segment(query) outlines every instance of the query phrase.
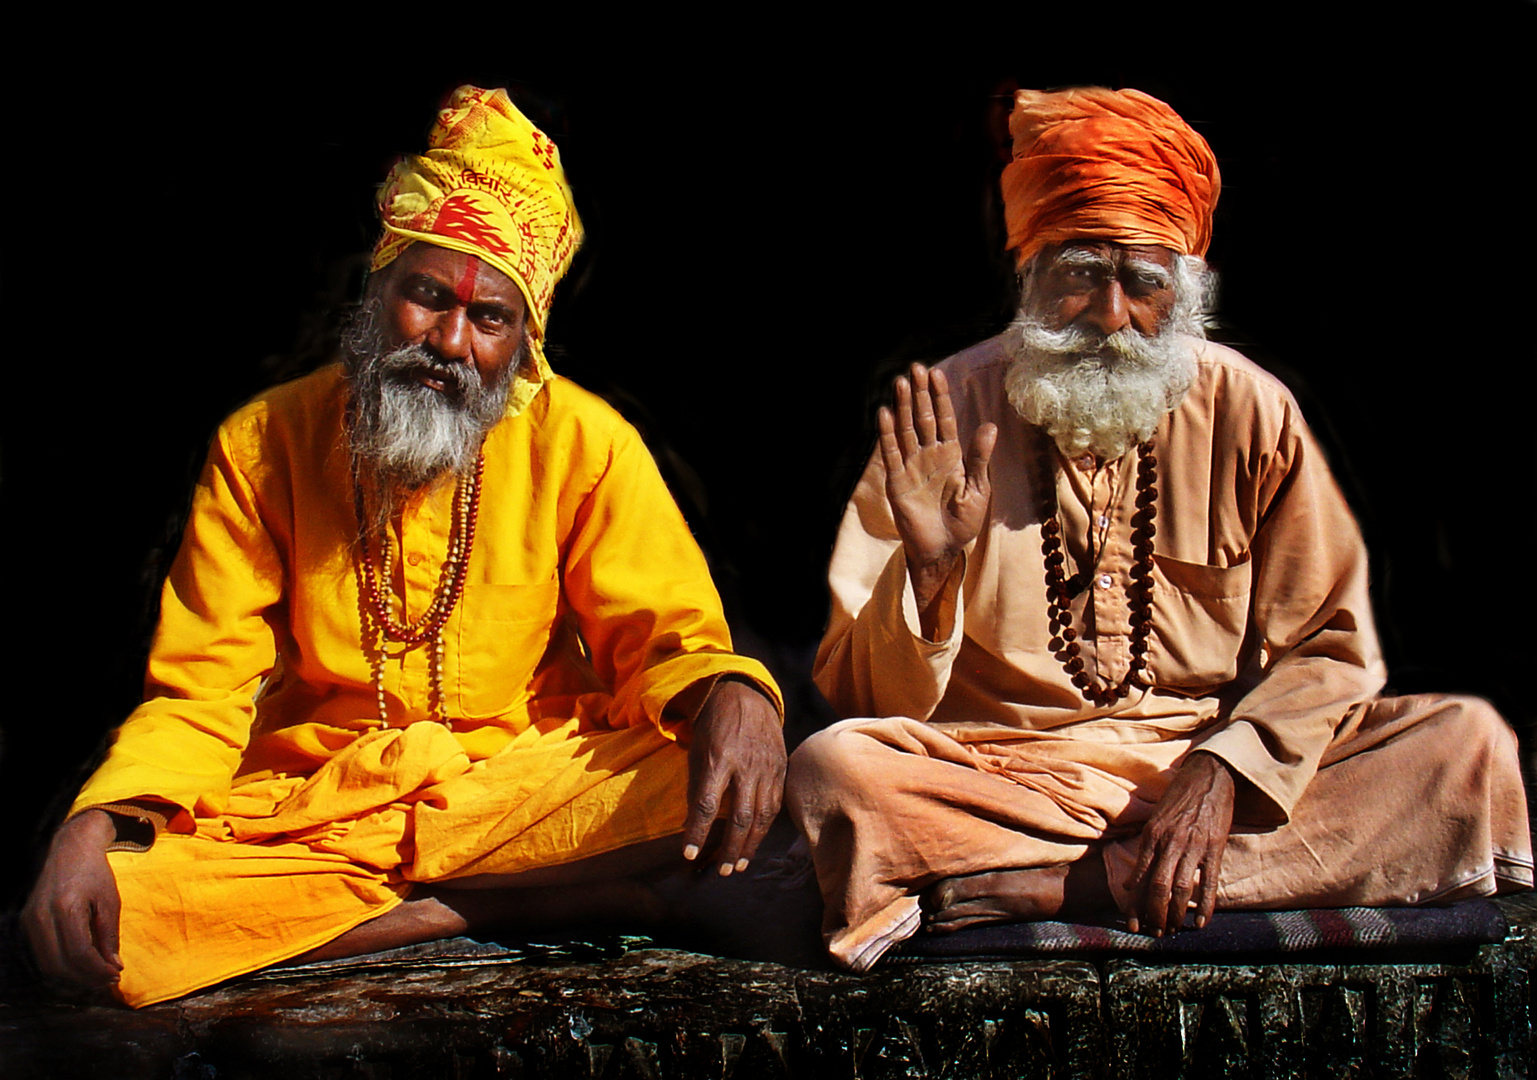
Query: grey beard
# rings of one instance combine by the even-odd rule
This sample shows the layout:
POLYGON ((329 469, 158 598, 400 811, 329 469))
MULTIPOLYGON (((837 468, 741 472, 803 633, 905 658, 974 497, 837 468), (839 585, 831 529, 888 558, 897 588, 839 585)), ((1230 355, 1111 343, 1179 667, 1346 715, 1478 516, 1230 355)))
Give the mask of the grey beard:
POLYGON ((1134 445, 1150 438, 1164 415, 1181 403, 1197 373, 1191 342, 1173 320, 1154 337, 1144 337, 1130 326, 1108 336, 1072 327, 1053 331, 1032 316, 1021 314, 1014 324, 1016 356, 1004 379, 1007 398, 1023 418, 1045 430, 1069 458, 1089 450, 1104 460, 1118 458, 1134 445))
POLYGON ((474 364, 446 362, 420 344, 385 351, 372 304, 360 311, 344 341, 350 393, 347 409, 347 434, 354 472, 374 496, 367 526, 375 532, 384 527, 403 502, 447 477, 463 475, 472 470, 485 436, 504 415, 513 374, 521 360, 521 352, 494 384, 484 384, 474 364), (432 389, 418 380, 424 374, 443 383, 443 390, 432 389))

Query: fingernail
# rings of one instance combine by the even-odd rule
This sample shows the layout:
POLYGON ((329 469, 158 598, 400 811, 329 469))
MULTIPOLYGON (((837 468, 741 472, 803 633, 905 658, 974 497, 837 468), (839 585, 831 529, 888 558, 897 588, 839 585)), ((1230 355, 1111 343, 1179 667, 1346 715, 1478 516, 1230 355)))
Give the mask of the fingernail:
POLYGON ((727 863, 722 863, 719 868, 719 875, 723 877, 730 876, 733 871, 732 869, 732 865, 727 863))
POLYGON ((700 850, 699 845, 695 844, 687 844, 684 849, 683 856, 685 860, 692 861, 696 859, 700 850))
POLYGON ((745 858, 740 858, 735 865, 735 870, 738 872, 743 872, 748 868, 749 860, 745 858))

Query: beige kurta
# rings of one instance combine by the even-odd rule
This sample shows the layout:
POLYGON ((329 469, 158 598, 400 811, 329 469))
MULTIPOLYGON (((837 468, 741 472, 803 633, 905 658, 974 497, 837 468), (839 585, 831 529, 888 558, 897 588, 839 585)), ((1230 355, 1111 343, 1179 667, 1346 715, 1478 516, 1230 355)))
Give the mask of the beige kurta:
MULTIPOLYGON (((1275 379, 1230 349, 1199 342, 1195 385, 1153 437, 1159 466, 1152 627, 1146 688, 1107 708, 1087 703, 1049 647, 1039 477, 1054 476, 1069 573, 1087 571, 1089 585, 1072 603, 1086 666, 1102 685, 1119 683, 1130 663, 1135 452, 1115 461, 1065 460, 1038 430, 1018 419, 1002 388, 1009 357, 999 336, 945 362, 963 441, 989 419, 999 424, 988 519, 967 556, 960 588, 944 600, 952 629, 940 642, 924 639, 876 455, 847 506, 830 569, 833 614, 817 660, 816 681, 841 715, 889 719, 851 722, 814 737, 792 765, 790 804, 811 840, 828 907, 827 935, 836 957, 858 968, 917 927, 916 892, 939 877, 1009 866, 1049 865, 1080 857, 1102 836, 1130 833, 1150 813, 1178 762, 1194 747, 1214 753, 1245 778, 1236 810, 1238 826, 1270 841, 1301 828, 1298 806, 1327 753, 1331 761, 1397 739, 1429 708, 1445 722, 1485 728, 1501 766, 1477 816, 1486 826, 1473 851, 1438 851, 1414 883, 1391 874, 1391 887, 1345 887, 1329 876, 1347 856, 1324 856, 1316 838, 1294 849, 1316 870, 1300 874, 1271 860, 1263 873, 1243 865, 1236 837, 1224 870, 1226 906, 1271 904, 1280 896, 1317 902, 1421 901, 1496 875, 1530 883, 1531 859, 1513 739, 1482 703, 1454 702, 1386 714, 1373 706, 1385 675, 1370 609, 1365 551, 1356 524, 1290 394, 1275 379), (1491 803, 1505 811, 1496 837, 1488 833, 1491 803)), ((1125 888, 1124 850, 1106 852, 1114 888, 1125 888)))

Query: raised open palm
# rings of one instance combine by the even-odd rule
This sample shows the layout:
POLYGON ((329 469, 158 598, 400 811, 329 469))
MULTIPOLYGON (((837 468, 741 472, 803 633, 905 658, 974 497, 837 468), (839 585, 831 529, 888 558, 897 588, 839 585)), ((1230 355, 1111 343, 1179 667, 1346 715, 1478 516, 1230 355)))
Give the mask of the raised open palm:
POLYGON ((975 539, 982 527, 990 495, 988 464, 998 432, 991 422, 979 428, 968 450, 962 447, 944 372, 914 364, 908 377, 899 377, 895 383, 895 410, 882 408, 879 415, 880 445, 886 476, 886 491, 898 533, 902 540, 920 611, 925 609, 968 543, 975 539))

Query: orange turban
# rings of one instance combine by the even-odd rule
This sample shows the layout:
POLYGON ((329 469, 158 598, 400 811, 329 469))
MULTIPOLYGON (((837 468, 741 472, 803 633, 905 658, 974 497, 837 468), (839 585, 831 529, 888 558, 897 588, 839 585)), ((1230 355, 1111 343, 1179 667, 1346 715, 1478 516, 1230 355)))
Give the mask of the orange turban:
POLYGON ((542 347, 554 286, 569 266, 583 233, 555 145, 513 105, 505 90, 461 86, 439 114, 425 155, 407 157, 395 165, 377 197, 384 232, 373 253, 372 268, 377 271, 387 265, 417 240, 479 257, 515 282, 527 302, 527 361, 518 373, 509 396, 508 413, 517 414, 552 375, 542 347))
POLYGON ((1184 254, 1204 255, 1210 242, 1213 211, 1220 191, 1220 174, 1209 145, 1165 103, 1134 89, 1115 91, 1096 87, 1054 92, 1019 90, 1010 122, 1014 160, 1003 170, 1002 185, 1010 249, 1015 249, 1020 266, 1045 246, 1077 238, 1166 247, 1184 254))

